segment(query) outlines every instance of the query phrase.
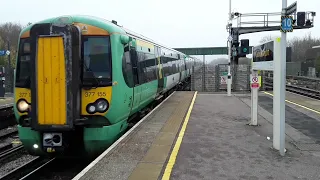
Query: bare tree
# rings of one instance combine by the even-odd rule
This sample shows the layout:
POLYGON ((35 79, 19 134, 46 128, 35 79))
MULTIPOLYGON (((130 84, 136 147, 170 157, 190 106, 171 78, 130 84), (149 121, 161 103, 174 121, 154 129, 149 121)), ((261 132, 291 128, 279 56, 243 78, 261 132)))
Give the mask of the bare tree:
MULTIPOLYGON (((10 46, 10 52, 11 67, 14 66, 18 47, 18 41, 19 35, 23 27, 22 25, 17 23, 7 22, 8 23, 0 24, 0 48, 4 50, 5 48, 7 51, 8 47, 8 43, 10 46)), ((7 58, 2 57, 0 60, 0 64, 2 60, 2 64, 7 64, 7 58)))
POLYGON ((314 46, 319 45, 320 45, 320 39, 311 36, 311 33, 308 34, 302 38, 298 38, 296 37, 291 40, 288 41, 288 44, 291 48, 292 46, 292 61, 295 62, 301 62, 306 60, 306 51, 314 46))

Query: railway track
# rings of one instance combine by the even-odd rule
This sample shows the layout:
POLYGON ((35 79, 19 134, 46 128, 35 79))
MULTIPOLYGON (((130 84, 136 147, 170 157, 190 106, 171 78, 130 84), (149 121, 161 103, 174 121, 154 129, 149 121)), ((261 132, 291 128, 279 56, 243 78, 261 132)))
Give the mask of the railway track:
MULTIPOLYGON (((42 160, 44 161, 38 160, 40 164, 37 168, 36 168, 28 173, 24 173, 23 177, 20 176, 20 179, 25 180, 44 179, 48 180, 61 179, 71 179, 75 176, 91 162, 87 161, 82 160, 84 159, 74 158, 67 159, 52 158, 53 159, 42 160)), ((26 170, 28 170, 28 167, 26 167, 26 170)), ((14 174, 18 174, 20 173, 16 173, 14 174)))
POLYGON ((5 154, 13 149, 14 149, 14 147, 12 143, 12 140, 15 139, 18 134, 18 130, 14 127, 10 128, 0 130, 0 159, 3 158, 4 154, 5 154))
POLYGON ((0 135, 0 141, 4 141, 2 140, 5 139, 9 137, 18 135, 18 130, 17 129, 13 129, 13 130, 6 132, 0 135))
POLYGON ((54 159, 44 159, 39 157, 35 157, 35 158, 29 161, 9 172, 1 177, 0 176, 0 180, 8 180, 25 178, 29 177, 32 173, 37 171, 47 164, 51 162, 54 159))
POLYGON ((16 124, 16 122, 14 118, 14 114, 12 108, 11 109, 6 108, 2 108, 1 110, 0 108, 0 130, 1 130, 10 126, 12 126, 16 124))
MULTIPOLYGON (((293 92, 297 94, 298 94, 309 97, 320 100, 320 91, 318 91, 316 90, 303 87, 295 86, 296 85, 291 85, 287 84, 286 87, 286 91, 293 92)), ((264 84, 265 84, 266 89, 273 89, 273 84, 269 82, 265 82, 264 84)))
POLYGON ((15 147, 13 147, 4 151, 0 152, 0 159, 3 159, 12 155, 18 153, 18 152, 23 150, 23 145, 19 145, 15 147))

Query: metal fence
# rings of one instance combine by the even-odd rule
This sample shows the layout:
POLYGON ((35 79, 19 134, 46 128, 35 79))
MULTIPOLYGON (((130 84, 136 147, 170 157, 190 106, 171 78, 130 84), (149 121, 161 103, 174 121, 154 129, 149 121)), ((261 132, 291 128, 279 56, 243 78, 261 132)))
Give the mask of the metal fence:
POLYGON ((14 88, 13 89, 14 83, 14 70, 15 69, 11 68, 10 69, 5 66, 0 66, 0 97, 7 96, 11 96, 13 92, 14 88))
POLYGON ((320 60, 316 61, 317 60, 308 60, 310 61, 298 62, 287 62, 286 67, 286 73, 287 75, 296 76, 301 76, 314 77, 312 78, 319 77, 320 79, 320 60))
MULTIPOLYGON (((227 71, 228 65, 226 64, 220 64, 218 65, 206 65, 195 71, 191 78, 191 88, 193 91, 208 92, 213 92, 226 91, 227 89, 227 71)), ((233 65, 235 66, 231 66, 232 82, 232 91, 249 91, 250 89, 250 71, 251 67, 248 65, 233 65)))
POLYGON ((13 93, 14 79, 14 70, 13 68, 9 69, 7 67, 7 70, 5 74, 5 92, 8 93, 13 93))

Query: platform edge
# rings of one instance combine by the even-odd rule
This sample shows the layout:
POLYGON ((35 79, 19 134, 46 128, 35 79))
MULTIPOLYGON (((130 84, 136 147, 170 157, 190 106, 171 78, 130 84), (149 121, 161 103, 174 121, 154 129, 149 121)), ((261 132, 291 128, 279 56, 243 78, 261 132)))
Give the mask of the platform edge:
POLYGON ((78 180, 82 177, 93 167, 103 158, 114 148, 124 139, 134 130, 143 122, 156 110, 173 95, 177 92, 175 91, 171 94, 164 100, 159 104, 149 113, 144 117, 128 131, 115 142, 107 149, 93 161, 87 166, 79 173, 71 180, 78 180))
POLYGON ((165 170, 163 175, 162 178, 163 179, 169 180, 170 178, 171 173, 175 163, 176 158, 178 154, 178 152, 180 148, 187 125, 190 118, 191 114, 195 101, 197 94, 197 90, 194 94, 193 98, 188 109, 188 111, 184 120, 178 136, 174 145, 174 147, 170 155, 169 161, 167 162, 165 170))

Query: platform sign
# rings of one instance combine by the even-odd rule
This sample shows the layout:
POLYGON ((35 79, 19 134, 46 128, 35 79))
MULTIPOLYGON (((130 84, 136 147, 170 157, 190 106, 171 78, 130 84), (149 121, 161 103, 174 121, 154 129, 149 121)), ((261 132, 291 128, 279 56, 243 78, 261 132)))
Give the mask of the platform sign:
POLYGON ((223 85, 227 84, 227 78, 229 77, 225 76, 221 76, 220 79, 220 84, 223 85))
POLYGON ((228 74, 228 72, 222 72, 222 74, 221 72, 222 76, 227 76, 228 74))
POLYGON ((293 32, 293 25, 292 27, 293 17, 291 16, 281 16, 281 26, 280 31, 283 32, 293 32))
MULTIPOLYGON (((220 79, 220 84, 222 85, 226 85, 227 83, 228 76, 228 72, 221 72, 220 79)), ((232 85, 232 80, 231 83, 232 85)))
MULTIPOLYGON (((229 75, 224 75, 220 76, 220 84, 222 85, 226 85, 227 84, 228 76, 229 75)), ((232 77, 231 79, 231 85, 232 83, 232 77)))
POLYGON ((260 86, 259 76, 257 74, 253 73, 250 77, 251 88, 256 89, 254 88, 259 88, 260 86))
POLYGON ((274 69, 274 59, 279 59, 274 57, 276 57, 280 56, 280 38, 276 38, 276 39, 253 47, 252 50, 252 56, 253 54, 252 61, 252 69, 254 70, 258 70, 273 71, 274 69))

